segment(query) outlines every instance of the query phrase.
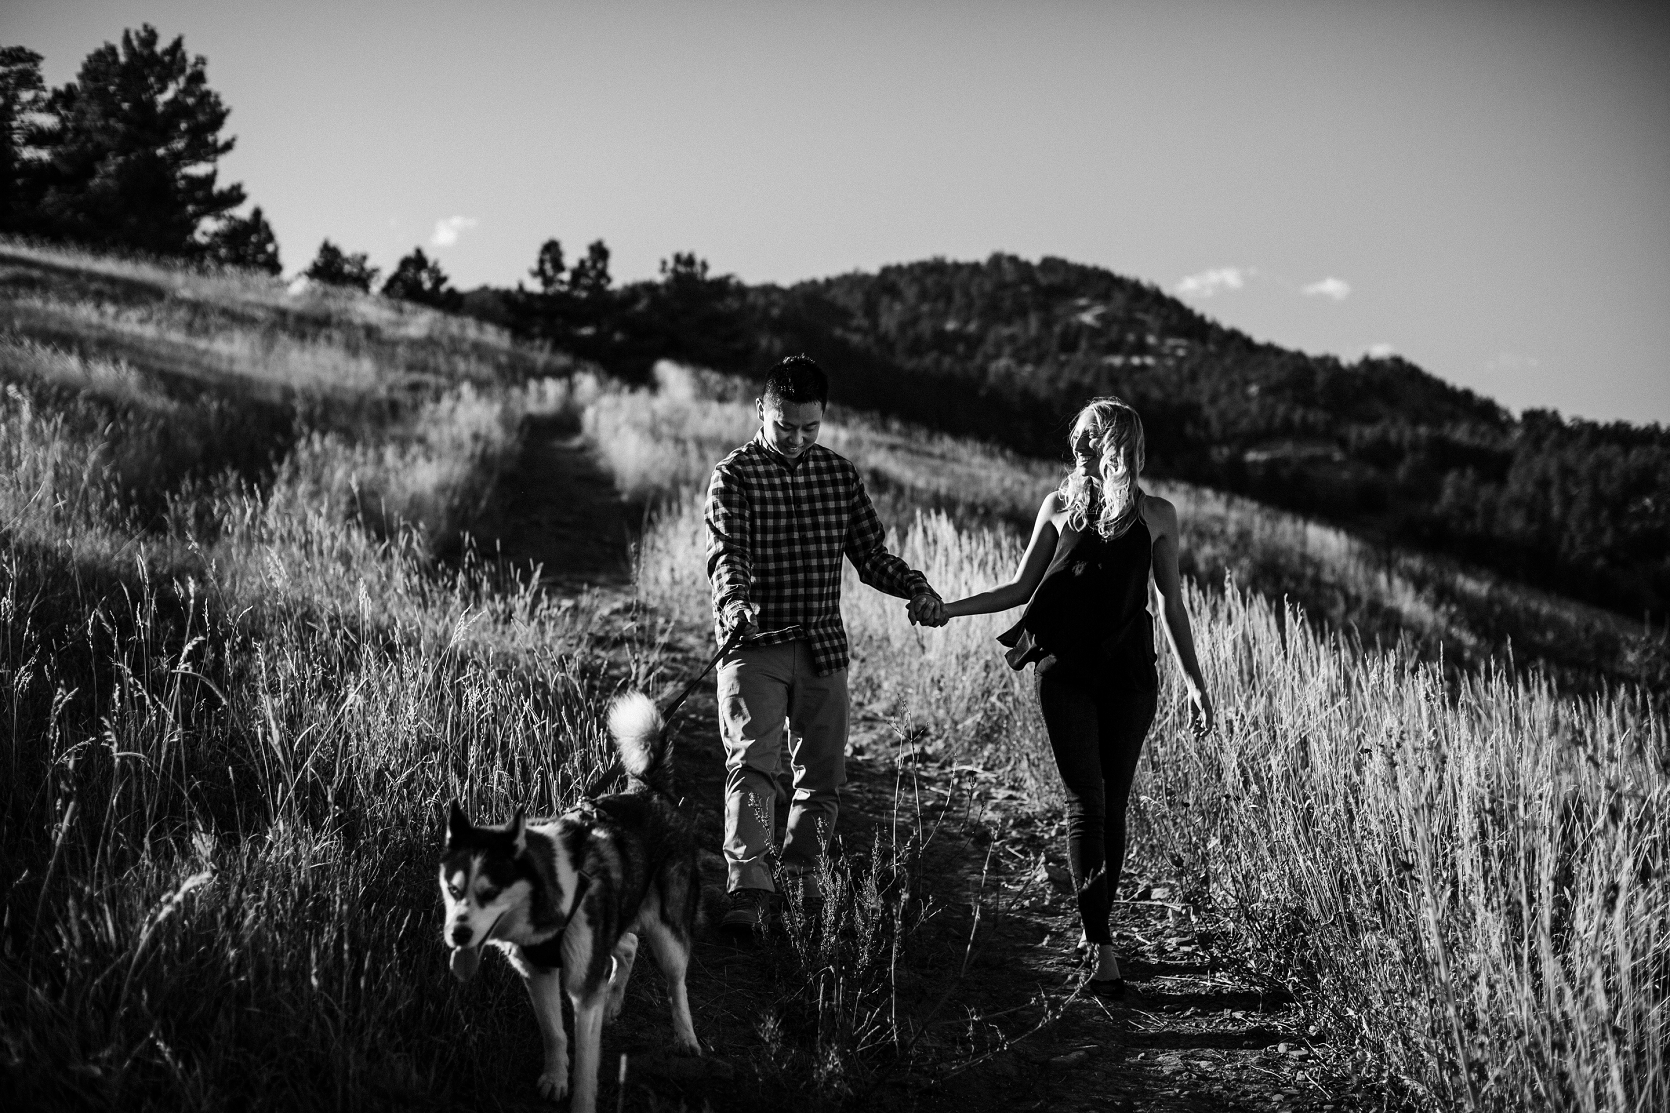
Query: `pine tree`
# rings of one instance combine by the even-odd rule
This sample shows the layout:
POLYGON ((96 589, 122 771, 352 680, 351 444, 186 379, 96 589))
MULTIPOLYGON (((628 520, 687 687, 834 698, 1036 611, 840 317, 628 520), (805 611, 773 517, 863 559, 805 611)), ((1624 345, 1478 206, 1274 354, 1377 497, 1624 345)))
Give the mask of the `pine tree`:
POLYGON ((541 292, 548 295, 555 293, 563 286, 566 269, 562 247, 559 240, 553 238, 546 241, 540 248, 535 265, 529 273, 539 284, 541 292))
POLYGON ((609 292, 612 281, 609 271, 610 252, 604 241, 600 239, 589 245, 586 257, 576 262, 569 273, 568 287, 576 295, 583 298, 594 298, 609 292))
POLYGON ((449 280, 437 261, 430 260, 419 246, 412 253, 401 259, 380 292, 385 296, 447 310, 455 310, 462 304, 462 295, 449 285, 449 280))
POLYGON ((326 238, 321 244, 315 259, 304 273, 311 279, 326 284, 353 287, 369 293, 379 274, 379 268, 369 265, 367 253, 346 253, 326 238))
POLYGON ((22 46, 0 47, 0 232, 33 232, 36 199, 32 194, 31 165, 25 154, 39 125, 36 118, 45 106, 46 96, 40 68, 43 56, 22 46))
POLYGON ((276 238, 260 207, 256 206, 247 217, 232 216, 223 220, 206 240, 205 255, 209 260, 224 265, 253 269, 276 275, 282 270, 276 238))
POLYGON ((124 31, 120 47, 107 43, 87 56, 75 81, 53 91, 45 106, 52 122, 41 134, 48 151, 39 224, 45 234, 95 245, 177 255, 200 255, 209 250, 209 240, 199 236, 204 225, 222 219, 246 200, 242 185, 217 186, 216 161, 233 149, 234 139, 219 135, 230 111, 206 82, 206 58, 187 55, 181 36, 159 49, 156 29, 147 23, 138 32, 124 31))

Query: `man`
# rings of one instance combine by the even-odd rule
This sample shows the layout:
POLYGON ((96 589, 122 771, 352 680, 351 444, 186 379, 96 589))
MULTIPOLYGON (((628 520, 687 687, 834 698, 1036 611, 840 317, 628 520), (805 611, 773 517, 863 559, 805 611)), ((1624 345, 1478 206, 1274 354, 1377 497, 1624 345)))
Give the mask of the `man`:
POLYGON ((828 379, 812 358, 789 356, 771 370, 756 406, 762 425, 755 437, 716 465, 706 502, 707 559, 717 634, 721 642, 740 628, 742 641, 720 663, 717 680, 722 735, 726 752, 725 840, 730 906, 720 923, 723 930, 743 933, 763 926, 775 887, 769 862, 785 716, 789 724, 789 758, 794 788, 780 859, 784 875, 801 879, 811 870, 835 828, 848 727, 848 644, 839 605, 843 553, 869 586, 907 600, 912 623, 944 625, 943 604, 925 577, 886 550, 882 527, 854 464, 816 442, 828 399, 828 379))

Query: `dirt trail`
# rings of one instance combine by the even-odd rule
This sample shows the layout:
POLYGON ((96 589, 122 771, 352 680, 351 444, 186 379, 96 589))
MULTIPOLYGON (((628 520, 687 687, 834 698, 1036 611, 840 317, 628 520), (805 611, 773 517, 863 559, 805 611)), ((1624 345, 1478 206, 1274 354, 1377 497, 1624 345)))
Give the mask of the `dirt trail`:
POLYGON ((477 530, 478 537, 489 539, 489 553, 520 568, 539 565, 541 584, 561 591, 578 591, 587 587, 625 587, 630 581, 631 518, 608 473, 597 463, 571 421, 531 421, 523 451, 514 469, 500 479, 477 530))
MULTIPOLYGON (((1118 1003, 1074 992, 1087 970, 1072 948, 1079 935, 1075 908, 1066 890, 1059 820, 977 769, 901 760, 883 722, 857 707, 839 831, 847 848, 867 847, 877 826, 921 818, 935 832, 923 856, 923 888, 939 910, 912 937, 896 1001, 901 1017, 933 1021, 911 1062, 845 1100, 847 1108, 982 1113, 1001 1110, 1242 1110, 1359 1108, 1361 1100, 1336 1098, 1345 1084, 1327 1069, 1328 1049, 1307 1038, 1302 1011, 1287 992, 1242 978, 1214 932, 1167 899, 1165 878, 1142 875, 1144 855, 1137 847, 1124 895, 1150 898, 1118 906, 1114 926, 1131 995, 1118 1003)), ((621 1020, 605 1032, 601 1108, 763 1110, 842 1108, 842 1100, 811 1098, 806 1080, 788 1077, 762 1034, 762 1022, 786 1004, 796 983, 793 949, 780 940, 741 951, 708 930, 698 944, 688 984, 698 1034, 711 1054, 699 1061, 669 1058, 664 984, 651 962, 638 966, 621 1020)), ((495 507, 502 556, 544 565, 543 582, 557 590, 603 587, 627 611, 627 513, 577 437, 558 429, 535 436, 495 507)), ((698 823, 710 924, 722 908, 722 760, 711 680, 699 686, 675 723, 680 786, 698 823)), ((687 625, 673 637, 662 700, 704 664, 712 649, 708 633, 687 625)), ((530 1110, 538 1042, 529 1017, 529 1077, 507 1079, 500 1101, 530 1110)))
MULTIPOLYGON (((1073 992, 1088 970, 1072 948, 1079 935, 1076 911, 1064 885, 1047 877, 1064 853, 1057 822, 977 770, 898 761, 883 723, 859 714, 839 827, 847 848, 867 847, 875 827, 923 816, 925 827, 937 829, 926 847, 924 887, 940 910, 912 939, 898 1000, 901 1014, 936 1022, 917 1049, 915 1073, 899 1071, 846 1108, 972 1112, 1005 1110, 1323 1110, 1347 1107, 1318 1059, 1327 1051, 1307 1038, 1302 1012, 1288 992, 1236 977, 1210 930, 1193 925, 1181 905, 1151 900, 1121 905, 1114 918, 1131 994, 1119 1003, 1073 992), (981 923, 972 925, 977 897, 981 923)), ((657 974, 634 985, 625 1017, 606 1039, 608 1062, 628 1054, 626 1109, 682 1100, 692 1108, 782 1110, 787 1094, 760 1034, 761 1020, 784 999, 794 971, 791 949, 781 940, 743 951, 709 933, 699 944, 689 983, 697 1027, 715 1062, 703 1067, 668 1062, 657 1050, 664 1042, 664 999, 657 974)), ((681 713, 678 731, 680 784, 697 816, 703 848, 717 848, 721 835, 722 759, 712 694, 704 685, 681 713)), ((700 667, 709 646, 697 635, 684 637, 676 658, 689 671, 700 667)), ((710 907, 716 912, 724 871, 716 853, 703 854, 710 907)), ((1162 883, 1138 875, 1127 888, 1164 894, 1162 883)))

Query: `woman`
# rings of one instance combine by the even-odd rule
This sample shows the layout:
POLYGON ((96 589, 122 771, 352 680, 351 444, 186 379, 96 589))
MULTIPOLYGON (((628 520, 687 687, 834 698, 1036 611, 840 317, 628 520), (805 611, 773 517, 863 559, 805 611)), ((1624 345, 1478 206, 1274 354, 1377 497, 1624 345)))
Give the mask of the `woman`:
POLYGON ((1144 463, 1144 434, 1137 411, 1116 398, 1092 400, 1075 418, 1070 438, 1076 466, 1042 502, 1030 541, 1014 578, 1002 586, 945 605, 946 617, 996 612, 1028 604, 1019 623, 999 637, 1013 669, 1035 662, 1037 696, 1068 801, 1069 856, 1086 941, 1096 948, 1097 963, 1088 985, 1096 993, 1117 998, 1125 989, 1109 931, 1109 915, 1125 852, 1127 803, 1142 742, 1155 714, 1157 684, 1148 588, 1150 571, 1164 601, 1163 612, 1172 649, 1183 672, 1195 730, 1210 730, 1214 713, 1203 683, 1179 583, 1177 514, 1170 501, 1144 493, 1138 483, 1144 463))

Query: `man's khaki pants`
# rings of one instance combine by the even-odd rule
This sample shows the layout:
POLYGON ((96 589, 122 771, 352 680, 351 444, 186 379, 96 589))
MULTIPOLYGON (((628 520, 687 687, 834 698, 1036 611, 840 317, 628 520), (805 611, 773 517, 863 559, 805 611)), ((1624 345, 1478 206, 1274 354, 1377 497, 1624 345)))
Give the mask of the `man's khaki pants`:
POLYGON ((724 849, 728 871, 728 888, 775 889, 768 857, 772 845, 779 769, 784 747, 784 724, 789 721, 788 754, 793 776, 793 793, 781 855, 782 870, 791 874, 810 871, 834 831, 838 812, 839 786, 844 783, 844 752, 848 729, 848 695, 845 668, 823 677, 814 673, 811 650, 805 640, 736 650, 721 662, 717 676, 719 713, 726 756, 726 805, 724 849))

